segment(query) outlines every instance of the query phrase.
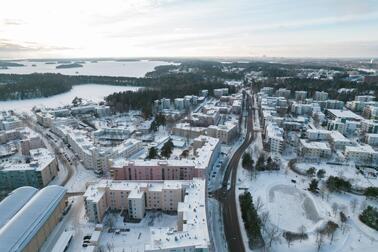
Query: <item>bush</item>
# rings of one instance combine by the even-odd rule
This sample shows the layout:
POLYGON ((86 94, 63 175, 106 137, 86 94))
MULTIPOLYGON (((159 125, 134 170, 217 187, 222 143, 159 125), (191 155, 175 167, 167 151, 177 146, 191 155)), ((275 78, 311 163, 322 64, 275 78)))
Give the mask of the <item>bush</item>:
POLYGON ((304 240, 308 239, 308 235, 305 233, 294 233, 289 231, 285 231, 283 234, 283 236, 286 240, 290 242, 298 240, 304 240))
POLYGON ((364 194, 365 196, 370 197, 378 197, 378 187, 369 187, 365 190, 364 194))
POLYGON ((327 183, 327 188, 331 191, 344 191, 348 192, 350 191, 352 187, 350 182, 338 177, 330 176, 327 180, 326 185, 327 183))
POLYGON ((320 169, 317 173, 318 180, 319 179, 321 179, 325 177, 326 171, 324 169, 320 169))
POLYGON ((245 169, 249 170, 253 169, 253 165, 254 161, 252 159, 250 154, 248 153, 244 153, 242 159, 242 167, 245 169))
POLYGON ((310 182, 308 190, 311 192, 316 193, 318 190, 318 181, 315 179, 314 179, 310 182))
POLYGON ((378 209, 371 206, 368 206, 359 216, 359 218, 363 223, 372 228, 378 231, 378 209))
POLYGON ((306 171, 306 175, 309 177, 314 177, 316 172, 316 171, 315 167, 312 167, 307 170, 306 171))

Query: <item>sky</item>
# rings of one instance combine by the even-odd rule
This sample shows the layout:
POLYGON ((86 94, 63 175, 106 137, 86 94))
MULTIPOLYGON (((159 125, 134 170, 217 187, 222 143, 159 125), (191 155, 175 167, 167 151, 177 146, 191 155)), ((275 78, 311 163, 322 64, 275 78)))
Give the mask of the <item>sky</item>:
POLYGON ((0 4, 0 59, 13 58, 90 57, 264 57, 365 57, 369 58, 378 57, 378 0, 159 0, 7 0, 0 4))

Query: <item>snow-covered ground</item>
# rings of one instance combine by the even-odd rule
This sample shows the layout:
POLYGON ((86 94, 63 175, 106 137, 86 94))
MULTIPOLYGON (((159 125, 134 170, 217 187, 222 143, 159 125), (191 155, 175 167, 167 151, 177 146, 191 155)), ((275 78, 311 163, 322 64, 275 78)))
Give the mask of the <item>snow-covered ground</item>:
POLYGON ((322 169, 326 171, 325 177, 332 176, 337 176, 342 177, 350 181, 354 187, 358 187, 365 188, 371 186, 378 187, 378 179, 371 176, 367 177, 361 174, 352 163, 347 165, 340 165, 328 164, 324 162, 314 163, 296 163, 296 167, 300 170, 305 171, 313 166, 317 170, 322 169))
POLYGON ((177 215, 168 215, 161 212, 147 212, 146 216, 142 219, 140 223, 124 223, 123 218, 118 214, 115 215, 114 229, 128 229, 128 231, 118 233, 112 232, 103 231, 100 240, 100 244, 99 246, 105 248, 103 249, 111 248, 111 251, 118 252, 133 252, 144 251, 145 245, 151 242, 150 228, 172 228, 177 229, 177 215))
POLYGON ((72 176, 65 186, 65 187, 68 191, 69 192, 85 192, 86 188, 86 184, 89 182, 94 182, 98 180, 99 180, 94 173, 94 171, 85 169, 83 165, 81 163, 77 163, 79 164, 75 168, 74 166, 74 171, 72 176))
MULTIPOLYGON (((269 217, 265 229, 263 229, 263 235, 266 242, 269 232, 274 227, 278 227, 279 232, 289 231, 299 233, 301 229, 310 236, 307 240, 291 242, 290 247, 282 235, 272 244, 271 251, 317 251, 317 230, 325 225, 328 220, 335 222, 341 227, 339 212, 342 211, 349 217, 343 228, 338 228, 332 241, 330 237, 325 237, 322 245, 319 251, 362 251, 366 252, 375 251, 378 245, 378 232, 365 225, 358 220, 358 216, 367 204, 378 206, 377 202, 372 201, 362 196, 358 196, 344 193, 330 193, 325 195, 311 193, 307 190, 310 179, 296 174, 287 169, 283 169, 277 172, 259 172, 255 178, 251 176, 250 172, 239 166, 237 187, 238 188, 238 195, 244 192, 244 188, 250 192, 256 205, 258 200, 262 201, 262 206, 259 212, 260 218, 264 213, 268 213, 269 217), (293 178, 297 183, 291 182, 293 178)), ((239 212, 239 219, 241 226, 246 249, 248 249, 248 242, 243 223, 239 212)))

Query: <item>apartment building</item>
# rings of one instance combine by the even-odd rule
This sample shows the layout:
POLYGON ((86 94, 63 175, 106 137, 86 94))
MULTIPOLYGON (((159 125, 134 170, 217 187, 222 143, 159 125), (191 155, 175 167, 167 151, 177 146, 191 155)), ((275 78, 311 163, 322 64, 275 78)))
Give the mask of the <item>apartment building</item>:
POLYGON ((346 160, 352 161, 356 163, 356 164, 360 164, 371 165, 371 164, 376 165, 378 164, 378 152, 373 149, 370 145, 358 145, 356 146, 349 146, 345 147, 344 155, 345 155, 346 160))
POLYGON ((299 155, 309 160, 313 160, 314 161, 324 158, 328 158, 331 156, 332 152, 330 147, 328 143, 326 142, 313 141, 309 141, 304 139, 300 139, 299 143, 299 155))
POLYGON ((89 185, 84 195, 86 213, 90 221, 98 223, 102 221, 107 211, 111 209, 114 210, 127 211, 130 218, 142 219, 147 211, 152 210, 158 210, 166 212, 177 212, 177 228, 172 229, 166 228, 150 228, 151 239, 145 246, 144 251, 208 251, 209 245, 210 244, 206 217, 206 182, 202 179, 177 181, 173 180, 167 181, 124 181, 102 180, 96 183, 89 185))
POLYGON ((267 147, 272 154, 277 155, 281 154, 283 151, 284 145, 284 141, 283 136, 284 130, 274 123, 268 123, 268 124, 265 129, 265 142, 267 145, 267 147))
POLYGON ((0 190, 11 190, 23 186, 32 186, 37 188, 41 188, 47 185, 53 179, 54 179, 58 172, 58 163, 54 155, 45 148, 40 148, 36 149, 30 150, 30 159, 21 158, 21 159, 12 157, 0 160, 0 190))
POLYGON ((218 139, 206 136, 201 136, 193 139, 193 149, 194 155, 193 159, 169 160, 127 160, 122 158, 111 160, 110 171, 112 178, 116 180, 188 180, 197 177, 204 178, 209 167, 214 164, 220 152, 220 142, 218 139))

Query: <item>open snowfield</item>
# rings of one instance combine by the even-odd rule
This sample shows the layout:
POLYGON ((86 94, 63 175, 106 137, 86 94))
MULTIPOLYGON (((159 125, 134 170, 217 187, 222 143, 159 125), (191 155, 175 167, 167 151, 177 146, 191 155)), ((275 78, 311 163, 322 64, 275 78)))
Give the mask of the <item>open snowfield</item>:
POLYGON ((299 170, 305 171, 311 167, 315 167, 317 170, 324 169, 326 172, 325 176, 338 176, 343 177, 348 180, 356 187, 365 188, 369 186, 373 186, 378 187, 378 178, 370 177, 362 175, 355 167, 353 164, 345 165, 339 165, 327 164, 324 162, 320 163, 297 163, 296 165, 299 170))
MULTIPOLYGON (((247 190, 251 193, 255 205, 259 198, 263 204, 259 211, 260 219, 264 212, 270 214, 265 227, 262 231, 265 242, 268 240, 269 230, 277 226, 281 234, 272 244, 270 251, 284 251, 313 252, 318 251, 317 246, 317 230, 320 229, 330 220, 338 224, 340 228, 337 229, 333 238, 325 236, 319 251, 331 252, 335 251, 340 252, 354 251, 373 252, 377 251, 378 245, 378 232, 370 228, 359 221, 358 216, 368 203, 377 207, 378 203, 364 197, 351 194, 341 193, 328 193, 324 196, 307 191, 310 179, 296 174, 289 170, 283 170, 276 172, 259 172, 255 178, 251 176, 250 172, 239 166, 237 186, 239 194, 247 190), (299 233, 301 228, 308 236, 307 240, 298 240, 293 242, 289 245, 286 240, 282 235, 282 231, 289 231, 299 233), (339 215, 340 210, 344 212, 348 218, 347 222, 342 227, 339 215), (355 206, 353 207, 352 201, 355 201, 355 206), (295 184, 290 180, 296 180, 295 184)), ((247 236, 243 224, 241 224, 244 243, 248 252, 247 236)), ((241 215, 239 211, 239 222, 242 223, 241 215)))
POLYGON ((264 199, 267 205, 267 209, 269 209, 269 213, 273 224, 286 231, 298 232, 302 224, 307 230, 313 229, 314 225, 322 219, 319 215, 318 211, 315 206, 313 200, 306 193, 306 192, 290 185, 279 185, 279 184, 271 187, 268 191, 268 199, 264 199), (292 221, 294 219, 297 221, 292 221))

